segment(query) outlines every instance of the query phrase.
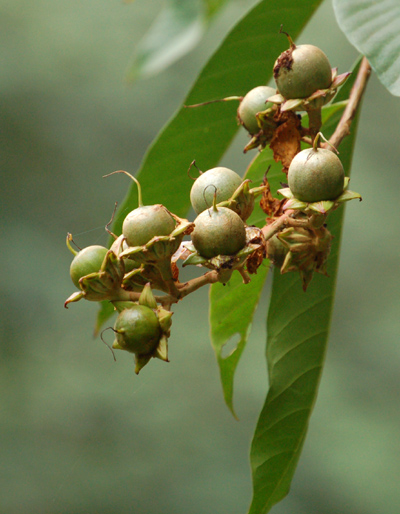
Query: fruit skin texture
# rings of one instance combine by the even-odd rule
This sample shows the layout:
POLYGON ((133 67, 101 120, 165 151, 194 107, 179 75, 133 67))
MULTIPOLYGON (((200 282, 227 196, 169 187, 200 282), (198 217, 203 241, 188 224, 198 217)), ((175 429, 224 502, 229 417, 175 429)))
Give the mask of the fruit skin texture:
POLYGON ((239 120, 251 135, 257 134, 260 130, 260 128, 257 122, 256 115, 259 112, 264 111, 274 104, 266 103, 266 100, 277 93, 272 87, 266 86, 259 86, 249 91, 244 97, 240 104, 237 112, 239 120))
POLYGON ((100 271, 101 266, 108 250, 104 247, 97 245, 92 245, 81 250, 74 258, 70 266, 70 275, 73 282, 78 289, 79 287, 79 279, 87 275, 100 271))
POLYGON ((334 200, 343 192, 345 173, 341 161, 332 151, 321 148, 316 149, 308 148, 298 153, 293 159, 290 165, 288 173, 288 184, 291 191, 297 199, 306 202, 316 202, 326 200, 334 200))
POLYGON ((151 353, 158 345, 161 335, 161 327, 157 317, 153 310, 146 306, 142 305, 134 305, 133 307, 122 311, 115 322, 114 329, 116 333, 116 340, 119 346, 125 350, 138 355, 143 355, 151 353))
POLYGON ((244 224, 241 218, 233 211, 227 208, 220 207, 217 209, 213 208, 202 212, 195 220, 195 228, 191 235, 193 244, 200 255, 208 259, 221 255, 234 255, 246 245, 246 233, 244 224))
POLYGON ((328 89, 332 82, 332 73, 331 66, 327 57, 324 52, 315 46, 306 44, 297 46, 289 49, 281 54, 274 65, 274 78, 280 94, 286 99, 307 98, 319 89, 328 89))
POLYGON ((146 245, 154 236, 167 236, 175 229, 176 221, 165 207, 159 203, 154 205, 142 206, 130 212, 126 217, 123 223, 122 232, 126 240, 128 245, 132 247, 146 245))
POLYGON ((215 192, 216 194, 216 203, 226 201, 230 199, 237 188, 241 185, 242 181, 241 177, 235 172, 225 167, 215 167, 201 174, 194 183, 191 189, 190 198, 192 206, 197 215, 199 214, 212 206, 215 192))
POLYGON ((276 234, 270 238, 267 242, 267 257, 275 266, 280 267, 283 265, 286 256, 288 252, 288 249, 281 241, 276 234))

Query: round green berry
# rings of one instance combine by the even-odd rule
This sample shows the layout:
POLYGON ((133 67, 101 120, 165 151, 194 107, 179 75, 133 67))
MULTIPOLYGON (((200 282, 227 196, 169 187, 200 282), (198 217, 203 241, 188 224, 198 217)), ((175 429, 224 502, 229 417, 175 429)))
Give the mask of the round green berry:
POLYGON ((234 171, 225 167, 215 167, 201 174, 194 183, 191 189, 190 198, 192 206, 197 215, 209 208, 210 208, 213 203, 215 193, 216 195, 216 203, 226 201, 230 199, 237 188, 241 185, 242 181, 241 177, 234 171))
POLYGON ((142 246, 148 243, 153 237, 160 236, 167 236, 175 229, 176 221, 168 210, 160 203, 155 205, 141 206, 129 213, 126 217, 123 223, 122 232, 129 247, 142 246))
POLYGON ((129 352, 139 355, 143 355, 151 353, 158 345, 161 335, 161 327, 157 316, 153 310, 146 306, 142 305, 135 305, 132 307, 124 310, 119 314, 114 326, 114 330, 116 334, 116 342, 121 348, 129 352))
POLYGON ((297 199, 306 202, 315 202, 327 200, 334 200, 343 192, 345 175, 341 161, 332 151, 322 148, 308 148, 298 153, 293 159, 289 167, 288 174, 288 184, 291 191, 297 199))
POLYGON ((280 94, 286 99, 305 98, 310 97, 316 90, 329 88, 332 82, 332 70, 328 59, 324 52, 317 47, 312 45, 305 44, 297 46, 294 45, 279 56, 274 65, 273 71, 276 84, 280 94))
POLYGON ((204 211, 194 220, 195 228, 191 235, 192 241, 194 246, 200 255, 208 259, 221 255, 234 255, 246 245, 246 235, 245 226, 241 218, 233 211, 227 208, 219 207, 218 209, 212 208, 204 211))
POLYGON ((252 136, 256 134, 261 130, 257 122, 256 114, 269 108, 274 104, 272 104, 266 100, 277 93, 272 87, 266 86, 258 86, 249 91, 244 97, 240 103, 237 113, 240 122, 252 136))
POLYGON ((77 253, 70 265, 70 275, 75 286, 79 288, 79 279, 87 275, 100 271, 101 266, 108 250, 104 247, 97 245, 93 245, 83 249, 77 253))

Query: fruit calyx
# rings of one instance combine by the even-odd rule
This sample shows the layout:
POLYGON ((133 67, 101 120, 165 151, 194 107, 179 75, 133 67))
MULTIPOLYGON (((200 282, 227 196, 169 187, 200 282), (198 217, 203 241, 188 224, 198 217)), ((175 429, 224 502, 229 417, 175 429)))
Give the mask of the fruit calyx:
POLYGON ((277 234, 277 238, 283 245, 287 252, 282 264, 278 263, 282 274, 289 272, 298 271, 300 274, 304 292, 306 290, 315 272, 328 276, 326 268, 328 258, 330 253, 333 237, 327 228, 323 226, 317 229, 308 228, 290 227, 277 234))
POLYGON ((247 227, 236 213, 226 208, 213 205, 211 212, 204 211, 197 218, 197 234, 193 232, 191 242, 184 242, 181 246, 180 252, 184 254, 183 267, 190 265, 202 266, 218 272, 220 282, 225 283, 230 277, 231 273, 226 271, 238 270, 241 274, 245 283, 251 282, 248 273, 252 274, 256 272, 266 255, 265 247, 266 243, 262 232, 258 227, 247 227), (236 232, 224 231, 226 226, 230 226, 232 221, 240 227, 239 234, 241 234, 241 228, 244 227, 245 233, 244 241, 240 238, 240 245, 235 240, 236 232), (208 239, 222 244, 218 249, 215 244, 210 249, 208 239), (226 240, 230 244, 238 244, 235 248, 227 248, 226 240), (219 236, 221 240, 217 241, 219 236), (237 252, 228 254, 233 251, 237 252))

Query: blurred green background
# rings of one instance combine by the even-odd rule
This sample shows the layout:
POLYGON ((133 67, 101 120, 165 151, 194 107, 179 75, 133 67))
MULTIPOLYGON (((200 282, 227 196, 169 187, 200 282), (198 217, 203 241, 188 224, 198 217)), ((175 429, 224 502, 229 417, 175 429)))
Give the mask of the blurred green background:
MULTIPOLYGON (((131 355, 118 354, 116 363, 100 339, 91 337, 97 305, 85 301, 64 310, 63 301, 74 291, 68 272, 71 256, 65 246, 65 234, 70 231, 79 245, 106 244, 105 223, 109 220, 115 201, 122 201, 129 183, 120 176, 102 180, 102 175, 118 169, 136 170, 147 147, 183 99, 202 65, 239 15, 251 5, 243 0, 231 1, 215 19, 198 48, 162 73, 127 87, 122 80, 134 48, 163 4, 161 0, 139 0, 129 5, 118 1, 0 0, 0 37, 3 56, 1 70, 1 231, 2 235, 0 316, 1 360, 0 440, 1 454, 0 508, 1 514, 105 514, 120 513, 155 514, 245 514, 251 495, 250 471, 247 457, 252 433, 268 386, 264 360, 266 291, 255 318, 252 334, 237 375, 235 405, 241 421, 235 422, 223 402, 217 367, 209 341, 206 290, 200 291, 175 308, 170 346, 170 365, 155 360, 136 377, 131 355)), ((373 75, 364 101, 352 175, 352 188, 363 194, 364 202, 348 204, 330 345, 320 393, 299 467, 289 497, 272 510, 277 514, 392 514, 400 509, 400 393, 399 230, 400 151, 399 140, 400 100, 390 95, 373 75)), ((330 2, 325 2, 299 40, 321 46, 342 73, 350 67, 357 56, 336 25, 330 2)), ((241 154, 247 137, 241 132, 222 164, 243 172, 250 156, 241 154)), ((185 181, 187 170, 176 170, 185 181)))

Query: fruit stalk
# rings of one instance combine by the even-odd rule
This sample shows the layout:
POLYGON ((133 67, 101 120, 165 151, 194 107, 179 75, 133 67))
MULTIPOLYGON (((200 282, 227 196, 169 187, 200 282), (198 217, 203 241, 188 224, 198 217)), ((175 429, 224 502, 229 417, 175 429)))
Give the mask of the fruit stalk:
POLYGON ((295 212, 294 210, 289 210, 284 214, 279 217, 272 223, 263 227, 262 230, 265 240, 269 239, 274 235, 283 229, 289 226, 298 227, 306 227, 309 223, 308 219, 299 220, 292 217, 295 212))

